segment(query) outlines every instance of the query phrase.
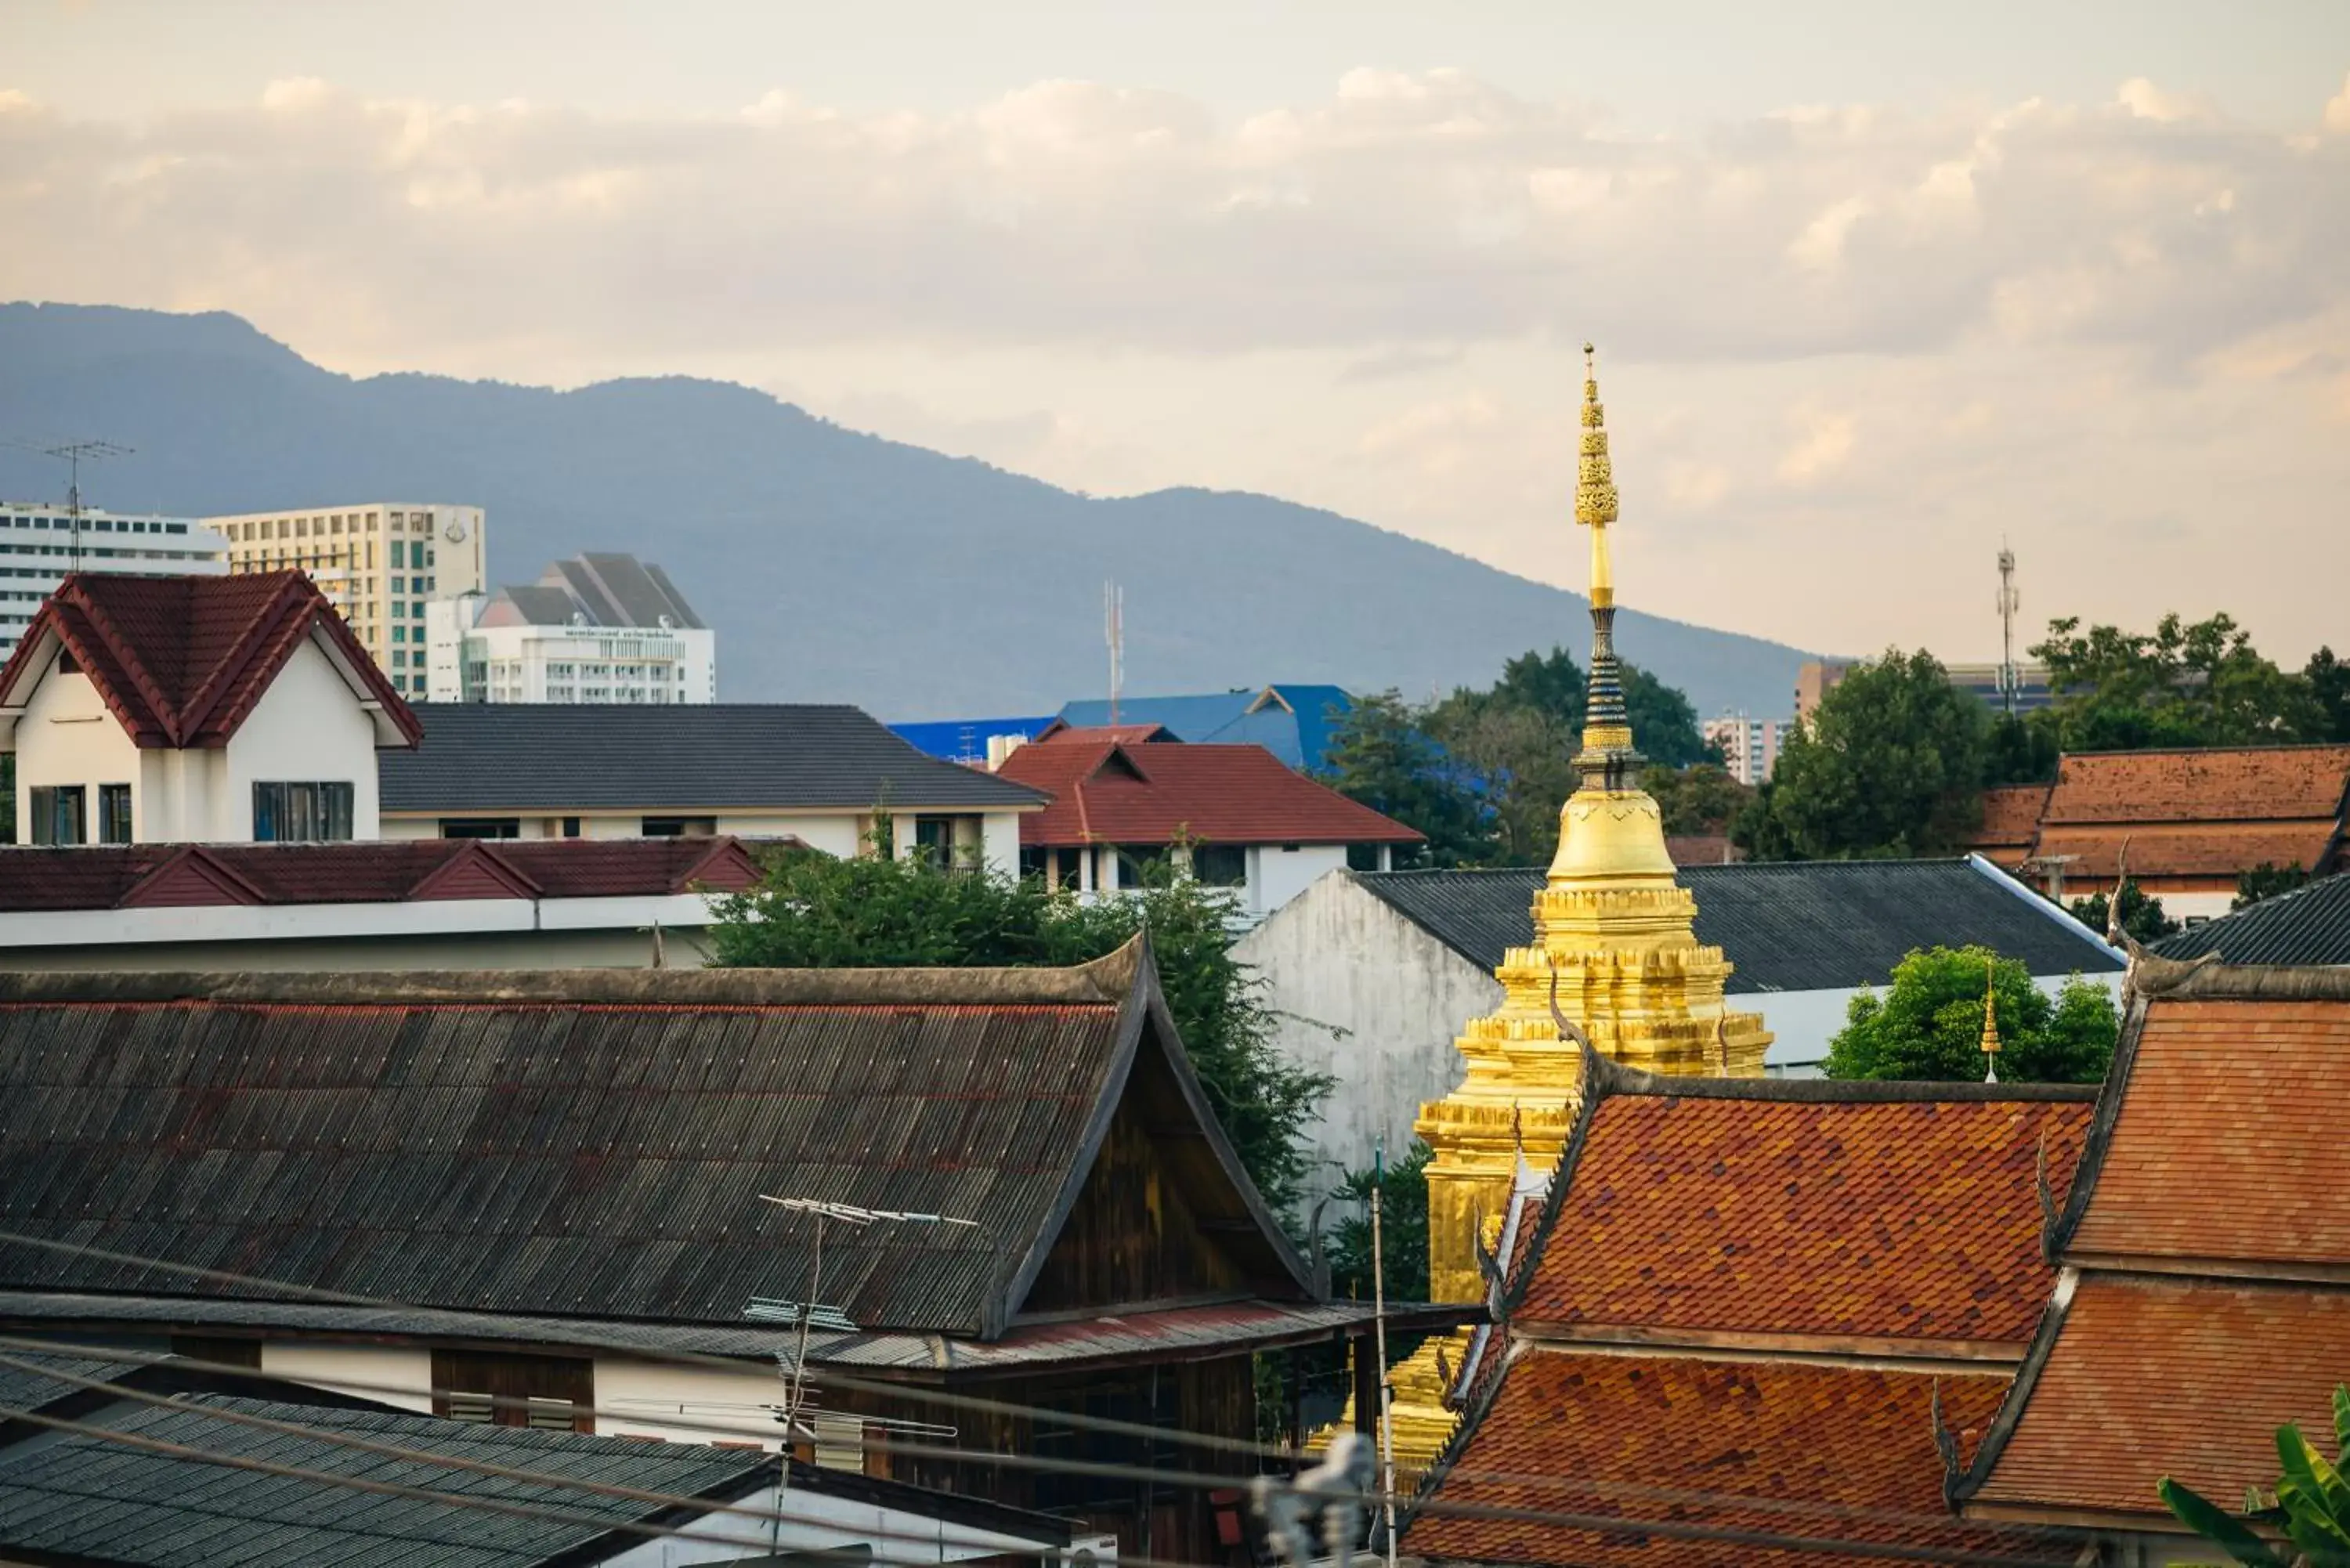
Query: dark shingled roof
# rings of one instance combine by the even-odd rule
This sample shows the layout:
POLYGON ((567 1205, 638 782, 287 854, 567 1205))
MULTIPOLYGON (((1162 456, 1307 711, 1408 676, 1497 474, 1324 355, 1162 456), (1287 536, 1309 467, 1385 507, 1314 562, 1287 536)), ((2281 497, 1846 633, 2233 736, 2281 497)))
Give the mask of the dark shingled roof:
POLYGON ((1191 1210, 1255 1294, 1308 1297, 1304 1271, 1242 1170, 1176 1041, 1140 942, 1090 965, 1066 970, 604 971, 378 975, 0 974, 0 1230, 265 1278, 272 1285, 216 1282, 95 1253, 0 1242, 0 1288, 306 1300, 320 1292, 450 1310, 740 1326, 749 1301, 805 1291, 812 1225, 760 1199, 767 1192, 978 1220, 977 1228, 890 1224, 827 1236, 822 1295, 861 1328, 997 1337, 1037 1277, 1130 1085, 1149 1085, 1155 1122, 1191 1127, 1168 1158, 1191 1210))
POLYGON ((1045 804, 1041 794, 987 774, 927 756, 857 708, 844 705, 727 704, 433 704, 419 708, 425 739, 415 752, 385 753, 380 770, 380 808, 387 813, 467 814, 611 809, 664 811, 847 808, 1031 810, 1045 804))
POLYGON ((2153 950, 2166 957, 2186 960, 2214 952, 2230 964, 2350 966, 2350 873, 2337 873, 2231 914, 2188 929, 2153 945, 2153 950))
MULTIPOLYGON (((1698 940, 1721 947, 1736 968, 1726 988, 1731 994, 1839 989, 1885 983, 1894 965, 1914 949, 1980 944, 2022 961, 2037 976, 2119 971, 2123 964, 2092 932, 2021 885, 1995 877, 1968 859, 1758 863, 1682 867, 1679 878, 1696 897, 1698 940)), ((1483 971, 1497 967, 1507 950, 1531 941, 1530 905, 1545 880, 1539 867, 1499 870, 1350 873, 1354 879, 1483 971)))
POLYGON ((330 1409, 220 1395, 193 1395, 168 1408, 122 1400, 79 1417, 118 1438, 83 1431, 0 1449, 0 1552, 52 1554, 40 1560, 165 1568, 199 1562, 212 1568, 331 1563, 341 1568, 532 1568, 595 1543, 613 1552, 649 1538, 613 1531, 617 1524, 651 1521, 663 1508, 547 1483, 491 1479, 418 1459, 395 1459, 346 1446, 343 1437, 436 1455, 724 1502, 752 1490, 775 1462, 764 1455, 695 1445, 659 1445, 387 1413, 330 1409), (130 1446, 121 1437, 179 1445, 225 1459, 247 1459, 442 1493, 482 1496, 567 1517, 527 1519, 429 1499, 369 1494, 327 1481, 287 1478, 130 1446), (236 1424, 216 1413, 249 1415, 304 1427, 302 1435, 236 1424))

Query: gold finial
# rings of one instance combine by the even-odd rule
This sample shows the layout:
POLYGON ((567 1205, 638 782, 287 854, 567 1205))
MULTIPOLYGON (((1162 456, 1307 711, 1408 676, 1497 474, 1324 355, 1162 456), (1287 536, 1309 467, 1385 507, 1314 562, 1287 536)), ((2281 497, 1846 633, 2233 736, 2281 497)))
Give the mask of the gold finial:
POLYGON ((1986 1082, 1996 1083, 1996 1059, 2002 1048, 1996 1021, 1995 960, 1986 957, 1986 986, 1983 1023, 1980 1049, 1986 1057, 1986 1082))
POLYGON ((1635 751, 1611 635, 1615 610, 1607 534, 1617 516, 1617 498, 1596 376, 1596 349, 1586 342, 1586 365, 1575 510, 1576 524, 1591 528, 1592 555, 1590 600, 1594 628, 1584 735, 1575 763, 1587 781, 1596 776, 1607 790, 1622 790, 1642 759, 1635 751))

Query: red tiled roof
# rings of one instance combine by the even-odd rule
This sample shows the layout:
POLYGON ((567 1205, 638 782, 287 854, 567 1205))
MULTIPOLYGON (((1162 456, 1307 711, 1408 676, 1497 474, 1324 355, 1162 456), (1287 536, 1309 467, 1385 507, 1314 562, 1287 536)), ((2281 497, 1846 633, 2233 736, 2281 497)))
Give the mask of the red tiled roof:
POLYGON ((2123 859, 2132 878, 2193 876, 2230 877, 2264 864, 2314 870, 2328 859, 2340 833, 2330 820, 2305 823, 2242 823, 2086 827, 2051 826, 2042 829, 2033 853, 2041 857, 2073 856, 2064 867, 2068 878, 2114 877, 2123 859))
POLYGON ((2020 860, 2030 853, 2052 787, 2043 784, 1994 787, 1981 793, 1982 817, 1970 846, 2006 865, 2020 860), (2012 855, 2002 855, 1997 851, 2012 851, 2012 855))
POLYGON ((2350 1007, 2338 1002, 2156 999, 2150 1002, 2127 1061, 2121 1099, 2083 1217, 2068 1241, 2068 1254, 2109 1257, 2350 1265, 2350 1007))
POLYGON ((1897 1372, 1857 1366, 1576 1353, 1544 1348, 1520 1357, 1437 1490, 1434 1508, 1418 1514, 1403 1537, 1403 1549, 1423 1557, 1502 1563, 1576 1564, 1578 1568, 1698 1568, 1726 1563, 1847 1565, 1891 1559, 1714 1539, 1683 1539, 1638 1527, 1644 1521, 1790 1537, 1936 1549, 2063 1564, 2073 1551, 2035 1533, 1959 1521, 1946 1508, 1933 1417, 1934 1385, 1939 1383, 1942 1421, 1970 1455, 2008 1385, 2005 1375, 1897 1372), (1440 1511, 1456 1505, 1595 1514, 1627 1522, 1606 1532, 1544 1522, 1471 1518, 1440 1511))
MULTIPOLYGON (((1594 1110, 1530 1285, 1513 1315, 1544 1325, 2023 1345, 2030 1337, 2054 1277, 2039 1252, 2043 1220, 2034 1185, 2041 1138, 2048 1135, 2050 1182, 2064 1196, 2094 1108, 2086 1099, 1783 1099, 1677 1096, 1661 1079, 1653 1093, 1607 1094, 1594 1110)), ((1856 1096, 1892 1086, 1850 1085, 1856 1096)))
POLYGON ((1746 858, 1743 851, 1737 848, 1726 835, 1693 835, 1690 836, 1668 836, 1665 842, 1668 855, 1676 867, 1739 863, 1746 858))
POLYGON ((760 867, 738 839, 720 838, 500 841, 441 839, 297 845, 145 845, 59 848, 0 847, 0 913, 188 906, 357 904, 491 898, 562 898, 666 896, 701 888, 723 892, 744 890, 760 880, 760 867))
POLYGON ((1034 743, 1072 744, 1139 743, 1180 743, 1180 739, 1159 722, 1094 726, 1073 726, 1056 719, 1037 735, 1034 743))
POLYGON ((2300 819, 2339 820, 2350 788, 2350 745, 2333 744, 2065 754, 2043 819, 2045 824, 2194 823, 2300 819))
POLYGON ((155 576, 69 574, 36 615, 0 676, 0 705, 16 706, 53 633, 69 649, 112 713, 140 748, 214 748, 224 745, 247 718, 296 648, 313 636, 323 637, 335 659, 411 748, 422 737, 421 725, 323 595, 303 572, 286 571, 228 576, 155 576))
POLYGON ((1052 805, 1020 820, 1023 846, 1079 846, 1094 843, 1163 846, 1182 834, 1212 844, 1419 842, 1424 836, 1288 768, 1265 748, 1252 744, 1046 744, 1027 745, 1013 752, 998 771, 1000 777, 1050 793, 1052 805))
MULTIPOLYGON (((2279 1469, 2273 1433, 2289 1420, 2330 1452, 2330 1391, 2350 1376, 2350 1290, 2090 1272, 2081 1279, 2013 1429, 1973 1501, 1987 1504, 2143 1514, 2168 1520, 2154 1487, 2165 1473, 2182 1480, 2224 1509, 2236 1510, 2248 1486, 2273 1489, 2279 1469)), ((2261 1208, 2245 1213, 2248 1229, 2258 1230, 2261 1208)))

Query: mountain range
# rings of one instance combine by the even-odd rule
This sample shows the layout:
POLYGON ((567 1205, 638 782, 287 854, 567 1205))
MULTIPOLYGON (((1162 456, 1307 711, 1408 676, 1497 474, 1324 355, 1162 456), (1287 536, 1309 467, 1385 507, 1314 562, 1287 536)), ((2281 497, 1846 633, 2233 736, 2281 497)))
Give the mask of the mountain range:
MULTIPOLYGON (((1127 690, 1139 696, 1300 681, 1413 693, 1492 682, 1504 660, 1539 643, 1581 648, 1588 637, 1586 600, 1389 530, 1265 495, 1182 488, 1118 498, 1087 497, 986 464, 855 431, 744 386, 680 377, 613 380, 568 391, 409 373, 355 379, 321 369, 234 316, 14 303, 0 306, 0 443, 104 438, 135 450, 83 472, 86 505, 193 516, 377 500, 484 505, 494 582, 531 582, 549 560, 588 550, 624 550, 661 565, 719 635, 721 695, 733 701, 848 701, 891 720, 1048 711, 1106 685, 1102 584, 1124 587, 1127 690)), ((1789 709, 1799 649, 1626 609, 1617 621, 1623 654, 1686 691, 1702 714, 1735 708, 1772 716, 1789 709)), ((0 444, 0 498, 61 497, 64 465, 19 445, 0 444)))

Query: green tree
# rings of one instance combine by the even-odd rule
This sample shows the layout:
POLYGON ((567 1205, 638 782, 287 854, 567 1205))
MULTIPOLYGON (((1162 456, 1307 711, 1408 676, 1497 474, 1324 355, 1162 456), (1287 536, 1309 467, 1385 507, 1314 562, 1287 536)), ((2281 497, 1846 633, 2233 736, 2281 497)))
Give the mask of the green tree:
POLYGON ((840 859, 802 850, 774 855, 761 886, 722 901, 713 932, 717 965, 768 967, 927 967, 1070 965, 1106 956, 1148 928, 1170 1016, 1225 1132, 1266 1200, 1280 1209, 1293 1200, 1307 1166, 1300 1137, 1331 1080, 1291 1066, 1271 1044, 1272 1015, 1262 999, 1262 982, 1231 954, 1230 897, 1155 865, 1142 890, 1089 904, 1045 889, 1040 881, 871 855, 840 859))
POLYGON ((2350 1386, 2336 1386, 2332 1402, 2337 1458, 2331 1461, 2303 1438, 2295 1423, 2280 1427, 2275 1437, 2282 1470, 2272 1492, 2249 1496, 2244 1515, 2234 1516, 2167 1475, 2158 1482, 2157 1493, 2177 1519, 2250 1568, 2350 1568, 2350 1483, 2341 1472, 2350 1465, 2350 1386), (2274 1532, 2292 1549, 2290 1554, 2278 1550, 2262 1532, 2274 1532))
POLYGON ((2317 728, 2307 739, 2350 742, 2350 665, 2338 660, 2329 646, 2322 646, 2304 667, 2302 677, 2319 718, 2317 728))
POLYGON ((1986 785, 2054 783, 2062 754, 2052 725, 2033 723, 2029 717, 1998 712, 1991 720, 1985 770, 1986 785))
MULTIPOLYGON (((1619 682, 1638 746, 1651 761, 1673 767, 1724 760, 1700 735, 1695 711, 1685 693, 1636 666, 1619 661, 1619 682)), ((1506 662, 1501 679, 1487 692, 1458 691, 1451 701, 1481 700, 1496 705, 1531 710, 1553 720, 1566 734, 1578 740, 1586 711, 1587 680, 1586 671, 1565 649, 1555 646, 1547 654, 1534 649, 1506 662)))
POLYGON ((2309 880, 2308 872, 2296 866, 2278 866, 2265 863, 2239 874, 2237 891, 2230 904, 2231 911, 2243 909, 2264 899, 2303 886, 2309 880))
POLYGON ((1381 1194, 1381 1245, 1388 1301, 1427 1301, 1430 1289, 1429 1219, 1426 1171, 1432 1151, 1417 1138, 1404 1158, 1387 1166, 1384 1182, 1376 1182, 1372 1168, 1347 1171, 1334 1201, 1347 1207, 1332 1229, 1329 1256, 1333 1296, 1343 1299, 1371 1300, 1374 1294, 1368 1199, 1375 1184, 1381 1194))
MULTIPOLYGON (((2121 925, 2125 933, 2140 943, 2150 943, 2177 933, 2182 928, 2179 922, 2168 917, 2158 897, 2147 894, 2135 883, 2124 883, 2121 897, 2121 925)), ((2074 918, 2101 935, 2107 930, 2111 907, 2106 894, 2099 893, 2071 900, 2068 910, 2074 918)))
POLYGON ((1481 863, 1490 865, 1545 865, 1555 851, 1561 807, 1577 782, 1572 760, 1576 737, 1545 712, 1477 697, 1455 698, 1435 704, 1423 717, 1425 727, 1442 750, 1456 784, 1467 788, 1482 805, 1484 824, 1490 837, 1481 863))
POLYGON ((1948 854, 1958 851, 1980 819, 1980 790, 1985 773, 1990 718, 1980 701, 1952 687, 1942 666, 1929 654, 1888 651, 1881 659, 1857 665, 1783 745, 1775 766, 1763 819, 1750 812, 1736 826, 1738 840, 1754 858, 1855 858, 1948 854))
POLYGON ((1392 691, 1357 701, 1334 729, 1323 781, 1340 793, 1426 835, 1416 863, 1439 867, 1482 864, 1493 853, 1495 832, 1488 805, 1471 777, 1430 732, 1426 716, 1392 691))
POLYGON ((1659 802, 1667 835, 1705 836, 1725 834, 1756 797, 1756 791, 1734 779, 1719 763, 1698 763, 1679 769, 1653 764, 1645 771, 1640 787, 1659 802))
POLYGON ((2052 620, 2047 639, 2029 650, 2047 665, 2056 701, 2033 719, 2066 752, 2087 752, 2148 747, 2243 745, 2321 738, 2327 720, 2307 678, 2284 672, 2253 649, 2249 635, 2224 613, 2190 624, 2173 612, 2163 617, 2151 633, 2135 633, 2106 625, 2082 629, 2078 617, 2052 620))
POLYGON ((1846 1025, 1832 1039, 1825 1074, 1835 1079, 1976 1081, 1984 1077, 1986 1064, 1981 1047, 1987 968, 2002 1048, 1996 1066, 2002 1080, 2023 1082, 2095 1082, 2102 1079, 2111 1059, 2120 1021, 2109 993, 2075 974, 2054 1001, 2038 989, 2022 961, 1999 958, 1988 948, 1915 950, 1896 965, 1887 992, 1863 991, 1849 1002, 1846 1025))

